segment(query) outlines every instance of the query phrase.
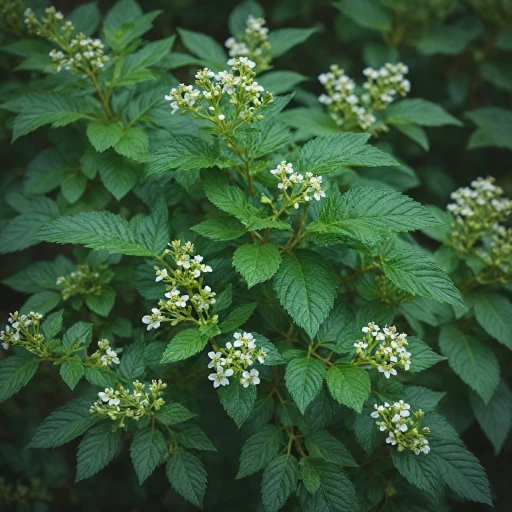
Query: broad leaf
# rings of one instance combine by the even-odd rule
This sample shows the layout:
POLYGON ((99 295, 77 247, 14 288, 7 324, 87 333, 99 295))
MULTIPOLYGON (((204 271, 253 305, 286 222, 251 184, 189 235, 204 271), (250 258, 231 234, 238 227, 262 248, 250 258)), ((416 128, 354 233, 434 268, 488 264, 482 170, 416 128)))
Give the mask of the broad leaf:
POLYGON ((285 374, 286 386, 302 414, 304 414, 306 408, 321 390, 326 371, 324 364, 318 360, 310 357, 299 358, 294 359, 288 363, 285 374))
POLYGON ((277 247, 273 245, 269 244, 258 245, 254 244, 248 244, 240 247, 236 250, 233 256, 233 264, 239 273, 244 277, 247 283, 249 289, 256 284, 270 279, 277 271, 281 262, 281 256, 277 247))
POLYGON ((333 398, 341 404, 351 408, 360 414, 364 403, 368 398, 371 388, 370 379, 367 371, 355 366, 348 364, 339 365, 331 367, 327 373, 326 380, 328 388, 333 398))
POLYGON ((297 459, 291 455, 279 455, 269 463, 265 469, 262 480, 261 488, 263 504, 266 512, 276 512, 283 507, 288 498, 296 489, 299 476, 299 471, 297 459))
POLYGON ((167 448, 166 442, 164 436, 159 430, 147 427, 137 431, 134 436, 130 449, 130 454, 133 466, 138 478, 139 484, 143 483, 163 461, 167 448))
POLYGON ((207 338, 200 333, 199 329, 195 328, 190 328, 179 332, 171 341, 165 350, 161 362, 166 363, 178 361, 186 359, 201 351, 207 345, 207 338))

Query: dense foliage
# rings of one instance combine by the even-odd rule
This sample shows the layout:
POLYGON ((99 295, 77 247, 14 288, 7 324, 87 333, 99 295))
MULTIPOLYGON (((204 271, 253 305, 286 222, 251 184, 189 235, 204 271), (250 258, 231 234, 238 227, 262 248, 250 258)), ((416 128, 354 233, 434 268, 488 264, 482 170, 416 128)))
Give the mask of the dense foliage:
POLYGON ((232 6, 219 2, 177 5, 121 0, 109 8, 90 2, 62 11, 41 1, 0 0, 1 64, 4 71, 0 120, 3 162, 0 252, 4 254, 0 378, 0 505, 12 510, 121 509, 231 510, 234 506, 257 510, 424 512, 505 507, 511 495, 500 469, 512 423, 512 392, 508 383, 512 340, 512 241, 509 161, 512 77, 508 61, 512 45, 512 3, 507 0, 342 0, 334 3, 271 1, 267 10, 252 0, 232 6), (185 28, 169 29, 178 18, 185 28))

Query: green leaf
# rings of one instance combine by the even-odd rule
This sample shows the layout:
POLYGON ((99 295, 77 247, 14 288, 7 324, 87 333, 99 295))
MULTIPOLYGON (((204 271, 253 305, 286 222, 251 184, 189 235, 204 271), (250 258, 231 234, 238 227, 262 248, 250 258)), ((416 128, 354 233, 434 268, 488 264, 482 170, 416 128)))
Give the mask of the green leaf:
POLYGON ((118 452, 121 445, 121 430, 112 431, 110 422, 107 421, 100 424, 88 431, 78 446, 76 482, 93 476, 110 463, 118 452))
POLYGON ((312 495, 308 495, 303 508, 304 512, 316 512, 320 511, 339 512, 352 512, 360 509, 356 497, 354 486, 350 480, 337 466, 332 463, 316 459, 309 461, 314 467, 320 479, 320 485, 317 491, 312 495))
POLYGON ((363 408, 362 414, 356 417, 354 424, 354 430, 358 443, 368 455, 371 455, 381 443, 381 438, 379 430, 375 424, 375 420, 369 415, 374 411, 373 404, 367 401, 363 408))
POLYGON ((327 317, 333 305, 337 286, 336 280, 328 265, 322 257, 310 251, 300 250, 292 254, 284 255, 282 263, 274 279, 274 287, 280 302, 296 323, 305 330, 310 337, 314 337, 322 323, 327 317))
POLYGON ((324 364, 318 360, 308 357, 294 359, 288 363, 285 374, 285 379, 287 388, 302 414, 304 414, 306 408, 321 390, 326 371, 324 364))
POLYGON ((508 348, 512 350, 512 304, 508 299, 501 295, 497 294, 476 294, 472 297, 472 301, 477 321, 484 330, 491 336, 508 348))
POLYGON ((214 71, 220 71, 226 69, 228 57, 220 44, 211 37, 204 34, 183 29, 177 29, 184 47, 200 58, 203 62, 205 66, 213 68, 214 71))
POLYGON ((468 144, 468 149, 473 149, 483 147, 499 147, 508 149, 512 149, 512 141, 507 135, 512 128, 512 111, 494 107, 484 107, 467 112, 465 116, 476 124, 478 129, 472 135, 468 144))
POLYGON ((178 447, 171 455, 167 463, 166 470, 167 477, 173 488, 184 498, 189 501, 197 507, 202 509, 202 502, 207 483, 207 474, 201 461, 194 455, 190 452, 182 448, 178 447))
POLYGON ((316 108, 305 108, 301 107, 297 108, 288 109, 280 115, 280 119, 287 124, 297 130, 294 135, 294 139, 299 140, 308 140, 314 137, 318 137, 331 134, 338 133, 339 129, 335 122, 328 114, 321 110, 316 108))
POLYGON ((235 378, 229 385, 219 388, 218 392, 220 401, 226 412, 235 422, 238 428, 243 424, 250 414, 253 408, 257 395, 256 386, 250 385, 247 387, 243 387, 235 378))
POLYGON ((404 400, 411 405, 412 410, 422 409, 425 412, 431 412, 436 408, 441 400, 446 394, 445 392, 436 392, 424 387, 411 385, 407 385, 405 388, 405 395, 404 400))
POLYGON ((489 403, 499 383, 500 377, 500 371, 498 361, 489 345, 468 334, 461 332, 456 325, 447 324, 441 327, 439 343, 442 354, 448 358, 448 363, 455 373, 472 389, 482 398, 485 403, 489 403))
POLYGON ((142 340, 139 340, 125 347, 122 354, 118 371, 120 376, 126 381, 131 383, 133 381, 143 377, 145 371, 144 356, 145 346, 142 340))
POLYGON ((201 334, 198 328, 191 328, 181 331, 175 335, 165 350, 162 358, 161 363, 171 363, 189 358, 201 351, 207 345, 207 338, 201 334))
POLYGON ((274 30, 269 33, 270 53, 274 58, 282 55, 295 46, 304 42, 313 34, 317 32, 317 28, 285 28, 283 29, 274 30))
POLYGON ((396 249, 382 259, 382 268, 387 277, 392 281, 394 285, 414 295, 418 295, 441 302, 448 303, 466 310, 463 300, 459 292, 445 272, 432 260, 424 253, 419 250, 402 246, 396 249))
POLYGON ((180 425, 179 430, 175 431, 174 434, 177 442, 187 448, 205 451, 216 451, 215 447, 202 429, 194 424, 188 424, 184 425, 180 425))
POLYGON ((191 230, 196 232, 202 236, 217 241, 226 241, 238 238, 246 233, 246 228, 241 222, 234 218, 230 217, 216 217, 218 218, 208 219, 192 227, 191 230))
POLYGON ((258 304, 256 303, 249 303, 247 304, 242 304, 233 308, 229 313, 227 317, 219 324, 219 328, 222 333, 226 333, 230 332, 244 324, 247 321, 254 311, 258 304))
POLYGON ((84 97, 78 98, 71 97, 55 93, 45 93, 39 102, 30 104, 23 108, 14 121, 13 126, 13 141, 47 124, 51 124, 53 128, 62 127, 81 119, 90 119, 89 113, 94 109, 94 103, 84 97))
POLYGON ((471 454, 461 443, 443 439, 432 436, 432 440, 430 442, 431 450, 427 457, 432 457, 436 460, 441 477, 446 484, 456 493, 463 498, 473 501, 484 503, 492 506, 489 484, 484 470, 474 455, 471 454))
POLYGON ((62 194, 67 201, 72 204, 79 200, 84 193, 87 187, 88 180, 86 176, 79 171, 72 170, 66 174, 61 184, 61 190, 62 194))
POLYGON ((48 342, 55 338, 62 328, 63 318, 63 309, 47 316, 43 321, 41 325, 41 332, 44 337, 46 342, 48 342))
POLYGON ((391 453, 391 458, 395 467, 404 478, 419 489, 423 491, 427 492, 436 496, 439 488, 442 483, 441 478, 436 460, 432 454, 421 455, 416 455, 412 452, 408 450, 401 452, 392 448, 391 453))
POLYGON ((78 382, 84 374, 84 369, 81 358, 76 355, 63 362, 60 368, 60 376, 69 387, 72 391, 78 382))
POLYGON ((103 152, 116 144, 121 138, 123 134, 123 130, 121 126, 118 122, 111 122, 93 121, 88 123, 86 132, 89 140, 97 152, 103 152))
POLYGON ((114 146, 114 150, 119 154, 138 162, 147 162, 150 156, 149 149, 149 141, 148 136, 142 128, 136 127, 130 127, 125 130, 122 136, 114 146))
POLYGON ((37 235, 38 240, 64 244, 68 243, 85 245, 85 247, 97 250, 105 250, 111 253, 139 256, 152 256, 151 252, 136 241, 134 231, 123 217, 106 212, 83 212, 70 216, 59 218, 44 227, 37 235))
POLYGON ((75 33, 79 33, 81 32, 88 36, 92 36, 97 29, 101 21, 101 13, 96 2, 90 2, 81 5, 74 9, 66 18, 68 20, 72 22, 74 27, 75 33))
POLYGON ((369 246, 373 245, 387 233, 417 230, 440 223, 425 207, 406 196, 394 191, 369 187, 357 187, 350 190, 341 196, 333 195, 326 200, 323 206, 318 220, 314 221, 308 225, 307 231, 315 233, 333 235, 338 239, 349 242, 353 240, 359 241, 369 246))
POLYGON ((229 28, 232 35, 236 37, 245 34, 245 30, 247 26, 247 20, 250 15, 256 18, 265 16, 264 10, 260 4, 252 0, 246 0, 235 7, 231 12, 229 16, 229 28))
POLYGON ((332 4, 341 12, 351 19, 358 25, 362 27, 383 32, 387 32, 391 31, 393 23, 393 17, 391 12, 383 7, 380 3, 369 0, 343 0, 343 1, 332 4))
POLYGON ((350 364, 340 364, 329 369, 326 376, 326 380, 328 388, 333 398, 341 404, 354 409, 357 413, 361 414, 364 402, 368 399, 371 389, 370 379, 367 371, 350 364))
POLYGON ((373 146, 366 144, 371 135, 360 133, 337 133, 316 138, 305 144, 300 150, 297 159, 298 168, 301 173, 310 172, 314 174, 327 174, 347 166, 359 166, 374 167, 400 165, 393 157, 373 146))
POLYGON ((414 124, 422 126, 438 126, 451 125, 462 126, 461 122, 444 110, 441 106, 423 99, 404 99, 389 106, 386 111, 387 115, 386 122, 390 124, 414 124))
POLYGON ((261 488, 263 504, 266 512, 276 512, 283 507, 288 498, 296 489, 299 476, 299 471, 297 459, 293 455, 279 455, 268 464, 263 474, 261 488))
POLYGON ((305 440, 306 448, 311 457, 319 458, 335 464, 341 467, 358 467, 358 465, 353 458, 351 454, 342 443, 327 431, 322 429, 306 435, 305 440))
POLYGON ((115 375, 109 372, 105 369, 84 367, 85 377, 87 381, 93 385, 98 386, 102 388, 109 387, 115 387, 116 383, 116 379, 115 375))
POLYGON ((143 219, 137 224, 136 233, 136 239, 151 252, 158 255, 162 253, 166 248, 169 240, 169 232, 168 209, 164 199, 160 196, 153 202, 151 214, 143 219))
POLYGON ((446 360, 446 358, 436 353, 424 342, 420 338, 414 337, 407 337, 408 345, 407 351, 411 352, 411 362, 409 371, 414 372, 419 372, 431 367, 439 362, 446 360))
POLYGON ((75 346, 81 345, 87 347, 91 343, 92 337, 92 323, 80 322, 75 323, 69 328, 66 331, 63 338, 63 344, 67 349, 71 349, 75 346))
POLYGON ((26 314, 32 311, 36 311, 42 314, 45 314, 57 307, 62 300, 62 293, 47 290, 45 291, 38 292, 27 299, 27 300, 20 309, 20 314, 26 314))
POLYGON ((274 95, 279 95, 294 90, 296 86, 300 83, 308 80, 308 77, 293 71, 273 71, 265 73, 264 75, 258 77, 258 82, 266 91, 270 91, 274 95))
POLYGON ((281 256, 277 247, 273 245, 269 244, 258 245, 254 244, 248 244, 240 247, 236 250, 233 256, 233 265, 237 270, 245 279, 249 289, 256 284, 270 279, 277 271, 281 262, 281 256))
POLYGON ((87 306, 90 310, 103 317, 107 317, 112 309, 114 305, 116 294, 115 290, 111 287, 107 285, 102 287, 100 295, 94 295, 92 294, 86 295, 85 300, 87 306))
POLYGON ((429 151, 429 142, 427 134, 423 128, 414 124, 394 124, 395 128, 400 132, 412 140, 418 143, 425 151, 429 151))
POLYGON ((54 148, 48 148, 39 153, 27 166, 25 170, 25 177, 23 185, 23 191, 27 194, 43 194, 52 191, 60 185, 67 170, 67 163, 58 151, 54 148))
POLYGON ((313 495, 320 487, 320 475, 316 468, 316 464, 317 460, 313 458, 306 459, 301 459, 299 463, 299 467, 303 483, 307 490, 313 495))
POLYGON ((479 424, 486 436, 492 443, 496 456, 498 455, 508 437, 512 424, 512 393, 507 383, 502 379, 487 406, 483 401, 476 393, 472 392, 469 395, 471 407, 479 424))
POLYGON ((148 427, 143 429, 136 431, 130 447, 130 454, 133 466, 138 478, 139 484, 143 483, 163 461, 167 449, 167 445, 164 436, 159 430, 148 427))
POLYGON ((235 162, 219 153, 211 146, 202 139, 196 136, 188 135, 175 135, 170 137, 170 140, 158 149, 155 154, 150 163, 148 174, 172 170, 187 170, 217 167, 223 168, 235 165, 235 162))
POLYGON ((39 365, 39 361, 31 356, 25 357, 14 355, 0 361, 0 402, 5 401, 27 384, 34 375, 39 365))
POLYGON ((273 343, 272 343, 266 338, 260 334, 252 332, 257 348, 262 348, 266 352, 267 356, 265 359, 265 365, 271 365, 282 364, 286 362, 286 361, 281 355, 273 343))
POLYGON ((182 405, 178 403, 170 403, 165 405, 157 411, 156 416, 157 420, 162 423, 166 425, 173 425, 184 422, 196 416, 196 414, 192 413, 186 408, 182 405))
POLYGON ((274 425, 268 424, 247 439, 243 445, 240 457, 240 467, 236 478, 239 479, 253 474, 264 468, 277 454, 282 441, 282 435, 280 429, 274 425))
POLYGON ((91 399, 86 397, 73 400, 52 412, 41 424, 36 430, 32 440, 27 448, 55 448, 64 444, 74 439, 86 431, 99 419, 94 415, 90 413, 91 399))
POLYGON ((138 181, 140 176, 140 166, 111 151, 95 155, 95 163, 98 167, 101 180, 106 189, 119 201, 134 188, 138 181))

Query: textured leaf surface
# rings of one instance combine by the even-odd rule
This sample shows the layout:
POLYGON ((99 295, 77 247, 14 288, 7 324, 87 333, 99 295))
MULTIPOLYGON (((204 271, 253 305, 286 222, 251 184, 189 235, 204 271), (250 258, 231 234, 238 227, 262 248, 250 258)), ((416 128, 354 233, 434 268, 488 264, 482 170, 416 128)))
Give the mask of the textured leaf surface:
POLYGON ((299 475, 299 471, 297 459, 291 455, 279 455, 269 463, 265 469, 262 480, 261 488, 263 503, 266 512, 276 512, 284 505, 288 498, 295 490, 297 486, 299 475))
POLYGON ((80 379, 84 374, 84 369, 81 358, 75 355, 63 363, 60 368, 60 374, 62 378, 70 388, 72 391, 80 379))
POLYGON ((132 463, 138 478, 139 484, 143 483, 163 461, 164 456, 167 449, 166 441, 162 433, 158 430, 147 427, 136 432, 132 441, 130 452, 132 463))
POLYGON ((285 374, 286 386, 302 414, 304 414, 305 409, 318 394, 321 390, 326 371, 324 364, 318 360, 308 357, 294 359, 288 363, 285 374))
POLYGON ((207 345, 207 338, 200 333, 199 329, 195 328, 190 328, 179 332, 171 341, 165 350, 162 359, 161 363, 168 363, 178 361, 189 358, 202 350, 207 345))
POLYGON ((364 403, 368 398, 371 388, 370 378, 367 371, 353 365, 348 364, 331 367, 327 373, 326 380, 328 388, 332 396, 341 404, 351 408, 360 414, 364 403))
POLYGON ((282 439, 281 430, 274 425, 268 424, 247 439, 243 445, 240 457, 240 467, 236 478, 242 478, 257 472, 262 469, 277 455, 282 439))
POLYGON ((387 122, 391 124, 404 124, 411 123, 423 126, 434 126, 453 125, 462 126, 462 123, 451 115, 439 105, 426 100, 417 98, 418 99, 404 99, 390 106, 387 110, 387 122))
POLYGON ((443 325, 440 334, 439 343, 441 351, 448 359, 448 363, 455 373, 487 403, 489 402, 499 383, 500 377, 500 371, 498 361, 491 348, 485 343, 470 335, 463 333, 454 325, 443 325))
POLYGON ((487 294, 489 295, 478 294, 473 297, 473 305, 476 318, 481 327, 491 336, 510 349, 512 349, 512 304, 508 299, 501 295, 497 294, 487 294))
POLYGON ((248 244, 240 247, 236 250, 233 256, 233 264, 237 270, 246 280, 249 288, 260 282, 270 279, 277 271, 281 262, 281 256, 277 247, 270 244, 259 245, 253 244, 248 244))
POLYGON ((202 508, 202 502, 207 483, 207 473, 201 461, 192 453, 182 448, 179 448, 174 451, 169 460, 166 467, 166 474, 173 488, 184 498, 194 504, 197 508, 202 508))
POLYGON ((401 475, 405 478, 412 484, 421 490, 428 492, 435 495, 438 487, 441 483, 441 479, 437 463, 434 457, 429 454, 424 454, 416 455, 408 450, 399 453, 398 450, 391 449, 391 457, 394 465, 401 475))
POLYGON ((257 395, 256 386, 250 385, 245 388, 234 379, 228 386, 224 386, 219 389, 219 397, 220 401, 228 415, 233 419, 239 428, 243 424, 250 414, 253 408, 257 395))
POLYGON ((305 330, 310 337, 314 337, 322 323, 328 315, 333 305, 336 292, 336 281, 329 267, 321 257, 313 252, 301 250, 284 256, 282 263, 274 279, 274 287, 280 302, 295 322, 305 330))
POLYGON ((112 432, 110 422, 104 422, 89 430, 79 444, 77 456, 77 467, 76 482, 90 477, 97 473, 112 461, 118 451, 121 444, 121 431, 112 432))
POLYGON ((168 403, 158 410, 156 414, 156 418, 162 423, 169 425, 174 425, 183 422, 197 416, 182 405, 178 403, 168 403))
POLYGON ((245 234, 246 230, 245 226, 241 222, 234 218, 230 217, 220 217, 212 219, 208 219, 192 227, 192 230, 207 238, 217 241, 226 241, 235 239, 245 234))
POLYGON ((325 430, 321 429, 309 434, 305 438, 306 447, 309 454, 313 457, 320 458, 333 463, 341 467, 347 466, 350 467, 358 467, 358 465, 353 458, 351 454, 343 444, 331 434, 325 430))
POLYGON ((31 357, 23 357, 14 355, 0 361, 0 402, 5 401, 27 384, 34 375, 39 365, 39 361, 31 357))
POLYGON ((411 352, 411 363, 409 372, 420 372, 446 359, 446 358, 433 351, 427 344, 417 337, 407 337, 408 345, 407 351, 411 352))

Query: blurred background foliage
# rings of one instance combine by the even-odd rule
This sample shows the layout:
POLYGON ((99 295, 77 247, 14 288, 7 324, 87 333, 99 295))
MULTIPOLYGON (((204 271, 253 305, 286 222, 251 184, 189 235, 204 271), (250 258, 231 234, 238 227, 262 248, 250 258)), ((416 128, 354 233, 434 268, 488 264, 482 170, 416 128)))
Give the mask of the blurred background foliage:
MULTIPOLYGON (((345 69, 350 76, 359 77, 366 66, 379 66, 386 62, 403 62, 410 68, 411 98, 424 98, 441 105, 464 124, 460 127, 452 125, 427 129, 430 143, 429 151, 395 131, 374 142, 392 145, 394 152, 417 174, 407 194, 422 202, 445 207, 451 191, 479 176, 493 175, 508 196, 512 196, 512 174, 510 170, 512 141, 512 0, 341 0, 261 0, 270 30, 285 27, 315 27, 318 31, 307 41, 273 61, 274 69, 293 70, 308 78, 299 85, 291 106, 319 108, 316 98, 323 89, 316 77, 334 63, 345 69)), ((161 471, 155 474, 143 488, 138 486, 126 452, 95 478, 74 484, 74 462, 77 441, 51 451, 23 450, 35 426, 62 402, 62 394, 72 395, 50 369, 37 375, 37 395, 32 385, 3 405, 0 415, 0 507, 18 510, 148 510, 193 510, 172 491, 161 471)), ((213 414, 202 416, 203 426, 222 456, 210 453, 205 459, 209 480, 204 510, 258 509, 258 504, 247 502, 247 496, 258 496, 259 477, 236 481, 236 463, 243 442, 233 423, 225 423, 225 430, 217 431, 213 414)), ((205 33, 222 43, 230 36, 228 21, 230 12, 239 3, 235 0, 145 0, 140 3, 144 11, 163 10, 146 38, 155 40, 175 34, 178 27, 205 33)), ((510 439, 497 459, 493 456, 491 447, 476 423, 462 437, 487 470, 493 487, 496 510, 509 510, 512 499, 508 469, 512 446, 510 439)), ((2 189, 12 183, 47 142, 44 137, 23 138, 12 144, 10 140, 13 115, 0 109, 0 150, 2 157, 2 189)), ((0 68, 3 78, 0 88, 1 102, 37 74, 29 64, 19 65, 20 56, 2 50, 18 36, 10 25, 12 2, 0 0, 0 68)), ((30 261, 53 259, 58 247, 39 245, 19 253, 2 257, 0 279, 11 275, 30 261)), ((22 295, 2 286, 0 317, 5 318, 25 300, 22 295)), ((4 200, 0 204, 0 229, 12 218, 12 208, 4 200)), ((175 77, 186 83, 192 82, 195 66, 175 70, 175 77)), ((85 1, 55 1, 56 8, 67 14, 85 1)), ((486 505, 461 503, 452 510, 488 510, 486 505)), ((216 402, 197 404, 200 410, 220 408, 216 402)), ((102 0, 98 5, 104 14, 115 2, 102 0)), ((172 51, 186 51, 178 38, 172 51)))

